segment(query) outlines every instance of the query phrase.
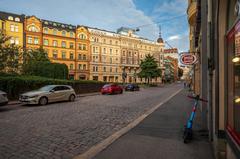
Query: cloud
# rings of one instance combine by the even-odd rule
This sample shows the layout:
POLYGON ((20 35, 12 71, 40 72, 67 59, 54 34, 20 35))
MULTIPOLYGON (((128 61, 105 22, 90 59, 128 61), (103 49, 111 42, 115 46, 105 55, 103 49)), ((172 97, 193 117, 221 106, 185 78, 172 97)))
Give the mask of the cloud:
POLYGON ((180 35, 172 35, 174 36, 170 36, 167 40, 169 41, 176 40, 180 39, 180 35))
POLYGON ((133 1, 131 0, 120 0, 116 1, 110 0, 51 0, 47 2, 47 4, 45 0, 33 0, 29 1, 23 0, 2 0, 0 3, 0 10, 5 10, 10 12, 23 13, 27 15, 35 15, 43 19, 51 20, 78 25, 85 25, 102 29, 113 31, 115 31, 122 26, 135 28, 136 27, 145 24, 153 24, 150 27, 142 28, 139 34, 144 37, 154 40, 156 40, 158 35, 158 26, 154 25, 153 20, 149 17, 145 15, 143 11, 137 9, 133 1))

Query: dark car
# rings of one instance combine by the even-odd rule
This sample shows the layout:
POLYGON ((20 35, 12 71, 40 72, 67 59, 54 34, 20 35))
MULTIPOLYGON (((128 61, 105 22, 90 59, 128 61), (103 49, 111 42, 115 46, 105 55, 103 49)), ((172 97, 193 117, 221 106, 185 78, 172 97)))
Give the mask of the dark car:
POLYGON ((0 106, 3 106, 8 104, 8 102, 7 93, 4 92, 0 90, 0 106))
POLYGON ((122 94, 123 92, 123 91, 122 87, 116 84, 107 84, 103 86, 101 90, 101 93, 104 94, 122 94))
POLYGON ((140 89, 138 85, 136 84, 128 84, 127 86, 126 84, 125 91, 139 91, 140 89))

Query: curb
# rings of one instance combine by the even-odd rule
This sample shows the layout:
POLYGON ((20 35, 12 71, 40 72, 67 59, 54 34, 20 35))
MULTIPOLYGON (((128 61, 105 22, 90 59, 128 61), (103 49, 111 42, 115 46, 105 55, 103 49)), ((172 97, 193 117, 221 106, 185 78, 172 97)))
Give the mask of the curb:
POLYGON ((181 91, 183 90, 182 88, 178 90, 162 102, 161 102, 149 110, 129 124, 105 139, 99 143, 91 147, 85 152, 74 157, 73 159, 90 159, 92 158, 105 149, 115 141, 128 132, 136 126, 147 117, 151 114, 157 109, 168 101, 176 95, 181 91))

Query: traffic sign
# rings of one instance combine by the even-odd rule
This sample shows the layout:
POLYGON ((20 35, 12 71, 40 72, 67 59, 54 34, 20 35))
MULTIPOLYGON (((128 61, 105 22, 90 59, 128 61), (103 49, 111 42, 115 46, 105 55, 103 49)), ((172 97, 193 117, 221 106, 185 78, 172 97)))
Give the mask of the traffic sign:
POLYGON ((192 65, 196 63, 197 59, 198 58, 194 55, 190 54, 181 54, 180 57, 180 63, 184 65, 192 65))

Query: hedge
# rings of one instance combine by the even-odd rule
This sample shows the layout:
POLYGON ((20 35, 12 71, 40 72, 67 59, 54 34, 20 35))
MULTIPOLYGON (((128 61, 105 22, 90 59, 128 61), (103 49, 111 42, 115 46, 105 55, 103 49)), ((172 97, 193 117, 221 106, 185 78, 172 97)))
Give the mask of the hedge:
POLYGON ((105 83, 97 81, 87 81, 83 80, 79 81, 71 80, 63 80, 47 78, 35 76, 0 76, 0 90, 4 91, 8 93, 8 98, 11 99, 18 99, 19 95, 22 93, 29 91, 38 89, 43 86, 48 85, 54 84, 55 85, 71 85, 74 89, 77 94, 85 93, 98 92, 105 83))

